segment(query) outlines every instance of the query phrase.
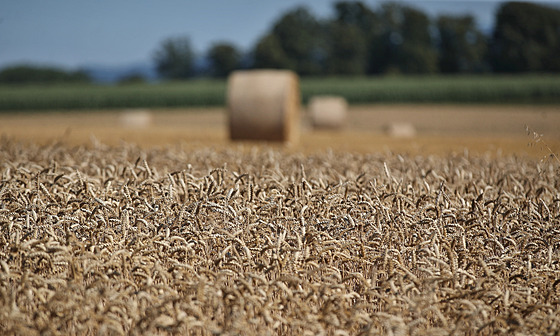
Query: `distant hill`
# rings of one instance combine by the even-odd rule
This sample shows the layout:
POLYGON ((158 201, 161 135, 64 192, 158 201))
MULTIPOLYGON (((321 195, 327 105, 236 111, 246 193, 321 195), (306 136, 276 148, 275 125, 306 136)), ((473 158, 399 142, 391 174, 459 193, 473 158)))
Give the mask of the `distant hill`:
POLYGON ((114 83, 125 77, 132 75, 140 75, 148 81, 153 81, 158 79, 157 73, 154 65, 149 63, 138 63, 134 64, 119 66, 95 65, 86 65, 79 67, 91 77, 93 81, 101 83, 114 83))
MULTIPOLYGON (((127 76, 134 75, 140 75, 145 78, 146 81, 155 81, 159 79, 155 65, 151 63, 137 63, 135 64, 131 64, 118 66, 108 65, 85 65, 80 67, 80 69, 86 72, 91 77, 93 81, 100 83, 115 83, 127 76)), ((210 65, 210 61, 204 57, 199 57, 195 59, 194 66, 195 77, 207 75, 210 65)))

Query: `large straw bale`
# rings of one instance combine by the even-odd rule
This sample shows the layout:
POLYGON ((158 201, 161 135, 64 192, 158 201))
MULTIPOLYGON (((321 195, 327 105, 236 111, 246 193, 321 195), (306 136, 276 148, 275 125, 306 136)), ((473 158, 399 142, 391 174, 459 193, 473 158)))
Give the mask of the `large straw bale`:
POLYGON ((299 137, 300 111, 300 103, 299 80, 295 73, 285 70, 252 70, 250 71, 236 71, 231 74, 228 80, 227 102, 230 136, 231 140, 259 140, 288 142, 295 143, 299 137))
POLYGON ((318 129, 322 128, 329 129, 338 129, 343 127, 346 121, 348 105, 346 100, 342 97, 338 96, 315 96, 310 99, 308 107, 313 127, 318 129))

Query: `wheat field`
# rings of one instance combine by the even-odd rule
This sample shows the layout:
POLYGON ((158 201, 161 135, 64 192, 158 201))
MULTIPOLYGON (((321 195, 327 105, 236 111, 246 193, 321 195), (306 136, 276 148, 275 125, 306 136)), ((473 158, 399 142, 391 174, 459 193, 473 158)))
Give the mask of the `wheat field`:
POLYGON ((560 334, 560 203, 559 116, 557 107, 410 106, 352 106, 346 130, 335 132, 312 131, 304 120, 301 142, 294 146, 228 142, 224 110, 176 111, 148 111, 142 125, 120 125, 121 110, 85 113, 12 114, 0 116, 0 335, 22 335, 427 335, 560 334), (382 133, 382 127, 392 121, 413 123, 419 134, 413 138, 393 138, 382 133))
POLYGON ((184 148, 173 145, 150 148, 124 143, 117 146, 95 142, 89 146, 54 143, 38 145, 4 138, 0 143, 0 333, 20 335, 372 335, 453 335, 527 334, 555 335, 560 334, 560 163, 555 156, 535 160, 524 156, 471 154, 417 155, 388 152, 363 153, 327 150, 306 153, 268 146, 244 146, 184 148))

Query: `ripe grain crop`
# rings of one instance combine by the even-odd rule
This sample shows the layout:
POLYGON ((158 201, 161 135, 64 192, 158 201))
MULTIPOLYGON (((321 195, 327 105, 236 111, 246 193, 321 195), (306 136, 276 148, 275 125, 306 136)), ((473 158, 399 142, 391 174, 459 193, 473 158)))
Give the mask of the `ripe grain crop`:
POLYGON ((559 163, 554 160, 537 161, 511 156, 403 156, 395 154, 354 154, 328 151, 305 156, 276 149, 242 147, 219 150, 208 148, 185 151, 178 147, 143 150, 131 145, 78 147, 25 145, 4 139, 0 144, 0 334, 80 334, 287 335, 342 335, 533 334, 552 335, 560 333, 560 196, 559 163))

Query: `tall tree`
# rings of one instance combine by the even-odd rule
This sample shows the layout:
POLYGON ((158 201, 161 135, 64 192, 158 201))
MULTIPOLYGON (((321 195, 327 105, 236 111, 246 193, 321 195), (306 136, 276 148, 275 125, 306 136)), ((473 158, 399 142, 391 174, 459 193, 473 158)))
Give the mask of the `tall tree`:
POLYGON ((319 75, 322 71, 322 58, 324 58, 323 31, 321 25, 305 7, 299 7, 284 14, 273 26, 272 32, 286 56, 288 60, 288 66, 301 75, 319 75))
POLYGON ((430 21, 426 14, 416 9, 395 3, 387 3, 382 6, 379 16, 381 28, 379 33, 374 40, 374 49, 370 61, 373 72, 378 72, 382 73, 391 72, 414 73, 432 73, 437 71, 437 55, 430 32, 430 21))
POLYGON ((367 36, 367 37, 375 32, 376 28, 376 21, 377 17, 375 12, 368 7, 362 1, 340 1, 334 4, 335 10, 335 21, 339 23, 355 26, 367 36))
POLYGON ((328 54, 326 62, 326 73, 333 75, 365 75, 367 68, 367 42, 365 37, 361 30, 357 26, 338 22, 333 22, 330 27, 329 32, 329 39, 328 54))
POLYGON ((437 66, 437 55, 430 32, 430 20, 426 14, 416 9, 409 7, 404 7, 402 10, 403 17, 402 30, 402 47, 399 51, 399 66, 404 73, 433 73, 438 71, 437 66))
POLYGON ((289 69, 296 68, 291 63, 275 35, 271 34, 267 34, 259 40, 253 52, 253 68, 289 69))
POLYGON ((327 49, 328 53, 326 65, 328 74, 359 75, 368 73, 368 61, 372 46, 371 42, 376 32, 376 14, 362 2, 358 1, 341 1, 334 4, 335 14, 334 20, 329 25, 327 44, 327 49))
POLYGON ((373 37, 371 50, 368 61, 369 67, 369 72, 377 74, 391 72, 399 72, 396 62, 397 54, 398 49, 402 43, 402 35, 400 31, 400 27, 403 21, 400 9, 400 5, 393 3, 384 3, 378 11, 379 29, 373 37))
POLYGON ((157 71, 160 76, 167 79, 183 79, 191 77, 194 72, 194 53, 191 47, 190 41, 188 37, 177 37, 164 40, 154 55, 154 59, 157 71))
POLYGON ((482 72, 486 68, 485 61, 485 57, 487 50, 487 42, 485 37, 480 30, 477 29, 475 21, 473 17, 469 15, 463 16, 449 16, 446 15, 438 17, 436 25, 437 25, 439 40, 438 46, 439 52, 439 67, 441 72, 446 73, 475 72, 482 72))
POLYGON ((491 57, 493 69, 498 72, 548 71, 560 72, 560 25, 560 11, 549 7, 532 3, 520 2, 508 2, 501 6, 497 13, 491 53, 491 57))
POLYGON ((233 44, 227 43, 219 43, 213 45, 208 52, 208 57, 211 62, 211 72, 214 77, 227 77, 231 72, 239 67, 240 60, 241 56, 239 52, 233 44))

